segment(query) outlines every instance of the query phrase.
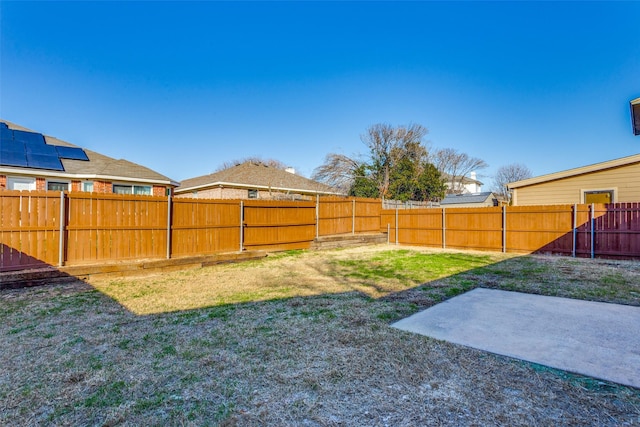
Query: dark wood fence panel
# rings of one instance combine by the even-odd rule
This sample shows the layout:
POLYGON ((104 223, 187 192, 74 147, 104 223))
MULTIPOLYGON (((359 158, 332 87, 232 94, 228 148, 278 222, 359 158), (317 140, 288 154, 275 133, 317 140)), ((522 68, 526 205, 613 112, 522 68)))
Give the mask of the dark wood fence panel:
POLYGON ((627 257, 630 256, 640 258, 640 203, 620 203, 618 204, 598 204, 594 205, 594 251, 596 256, 618 257, 623 256, 627 257))
POLYGON ((586 257, 591 256, 592 248, 592 230, 590 221, 591 215, 591 205, 586 205, 582 204, 580 205, 576 205, 576 214, 575 231, 576 237, 575 256, 586 257))
POLYGON ((85 193, 68 193, 67 235, 67 247, 66 260, 71 264, 89 263, 99 261, 161 258, 166 256, 167 241, 168 199, 158 197, 85 193))
POLYGON ((241 225, 241 202, 237 200, 213 200, 182 198, 174 198, 172 206, 172 221, 171 256, 179 257, 186 256, 206 255, 224 252, 241 251, 240 237, 241 225))
POLYGON ((244 204, 244 248, 248 250, 275 250, 308 249, 315 237, 316 219, 316 202, 253 201, 246 200, 244 204))
POLYGON ((58 265, 59 261, 60 221, 60 208, 61 200, 59 192, 36 192, 2 191, 0 199, 0 271, 6 271, 42 267, 48 265, 58 265))

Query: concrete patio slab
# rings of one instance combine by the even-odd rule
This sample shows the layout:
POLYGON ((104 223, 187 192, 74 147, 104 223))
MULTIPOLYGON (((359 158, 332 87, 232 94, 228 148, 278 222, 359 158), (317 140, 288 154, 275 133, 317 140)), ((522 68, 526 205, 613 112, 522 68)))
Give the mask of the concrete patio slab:
POLYGON ((396 328, 471 347, 629 386, 640 388, 640 307, 586 301, 479 288, 448 300, 393 324, 396 328))

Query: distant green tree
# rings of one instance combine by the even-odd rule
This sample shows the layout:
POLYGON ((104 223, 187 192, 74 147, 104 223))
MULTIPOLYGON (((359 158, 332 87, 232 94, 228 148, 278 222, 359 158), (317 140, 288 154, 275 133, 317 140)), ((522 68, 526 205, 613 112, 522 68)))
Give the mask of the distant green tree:
POLYGON ((413 200, 428 201, 439 201, 445 197, 447 188, 446 181, 436 167, 430 163, 425 163, 420 174, 417 176, 417 184, 413 196, 413 200))
POLYGON ((376 124, 368 128, 366 133, 360 137, 369 150, 368 156, 363 160, 358 160, 339 154, 332 153, 326 156, 324 164, 314 171, 313 178, 339 188, 348 188, 348 194, 352 196, 403 200, 440 200, 444 195, 445 185, 438 170, 429 160, 429 153, 423 140, 428 131, 425 127, 415 124, 394 127, 388 124, 376 124))
POLYGON ((361 164, 356 168, 354 170, 353 182, 349 191, 349 195, 354 197, 375 198, 379 198, 379 191, 371 177, 369 166, 365 164, 361 164))
POLYGON ((405 157, 400 160, 393 170, 390 176, 387 198, 390 199, 404 201, 413 200, 414 195, 417 191, 417 178, 418 174, 417 165, 410 157, 405 157))

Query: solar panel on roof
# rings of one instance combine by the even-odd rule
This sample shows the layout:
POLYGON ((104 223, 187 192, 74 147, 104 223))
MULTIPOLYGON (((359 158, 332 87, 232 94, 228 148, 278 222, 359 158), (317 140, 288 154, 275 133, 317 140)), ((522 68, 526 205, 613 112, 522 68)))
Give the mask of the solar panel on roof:
POLYGON ((55 146, 59 157, 66 159, 87 161, 90 160, 82 148, 75 147, 55 146))
POLYGON ((28 166, 34 168, 64 171, 64 169, 60 160, 57 155, 53 156, 42 155, 30 153, 27 153, 27 160, 28 166))
POLYGON ((2 140, 2 143, 0 147, 0 150, 5 151, 18 152, 25 153, 25 145, 23 142, 19 142, 11 140, 7 141, 8 140, 2 140))
POLYGON ((55 146, 47 144, 43 135, 38 133, 9 129, 6 124, 0 122, 0 165, 7 166, 29 167, 33 168, 65 171, 60 159, 67 159, 89 161, 88 157, 84 150, 78 147, 55 146))
POLYGON ((1 127, 3 128, 0 128, 0 139, 6 140, 5 139, 9 140, 13 140, 13 132, 9 129, 5 127, 1 127))
POLYGON ((55 146, 44 144, 30 143, 25 144, 27 153, 50 156, 58 156, 55 146))
POLYGON ((17 141, 21 141, 27 143, 44 144, 45 142, 43 135, 38 133, 22 131, 18 130, 13 130, 13 139, 17 141))
POLYGON ((27 167, 28 165, 25 153, 15 152, 10 151, 0 150, 0 165, 4 166, 8 166, 27 167))

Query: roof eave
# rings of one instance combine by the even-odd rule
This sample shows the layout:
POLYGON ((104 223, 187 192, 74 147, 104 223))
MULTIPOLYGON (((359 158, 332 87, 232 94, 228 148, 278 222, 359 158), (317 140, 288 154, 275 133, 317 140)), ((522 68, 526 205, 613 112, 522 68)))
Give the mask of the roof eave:
POLYGON ((164 180, 144 178, 129 177, 114 175, 88 174, 80 174, 64 172, 64 173, 53 171, 37 169, 30 169, 6 167, 0 167, 0 173, 26 175, 41 177, 55 177, 71 179, 87 180, 91 179, 96 180, 121 181, 143 183, 163 185, 168 185, 176 187, 180 184, 179 183, 170 179, 164 180))
POLYGON ((186 187, 180 187, 176 188, 175 193, 177 194, 202 190, 205 189, 219 187, 228 187, 252 189, 270 190, 279 191, 300 193, 317 194, 340 195, 344 195, 344 193, 322 190, 300 189, 274 186, 254 185, 249 184, 226 182, 220 182, 209 183, 196 186, 186 187))
POLYGON ((639 154, 599 163, 557 172, 506 184, 508 189, 512 189, 534 185, 557 180, 584 174, 601 171, 640 162, 640 154, 639 154))

